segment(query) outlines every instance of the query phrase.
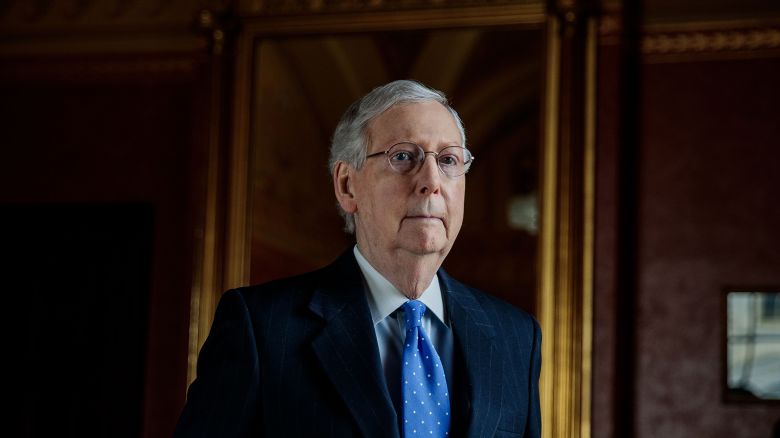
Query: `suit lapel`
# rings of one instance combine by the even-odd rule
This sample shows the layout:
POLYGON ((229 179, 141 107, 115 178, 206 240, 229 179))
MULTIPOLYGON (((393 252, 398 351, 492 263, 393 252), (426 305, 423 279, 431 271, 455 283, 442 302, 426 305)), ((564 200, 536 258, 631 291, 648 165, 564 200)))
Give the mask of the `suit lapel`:
POLYGON ((493 339, 496 334, 492 323, 482 307, 473 294, 463 285, 451 278, 441 268, 438 273, 442 284, 449 316, 455 339, 463 355, 468 381, 467 388, 463 389, 470 402, 470 418, 467 424, 466 437, 493 436, 497 427, 501 410, 501 382, 503 371, 503 361, 493 339))
POLYGON ((311 344, 324 370, 350 411, 363 435, 373 437, 399 437, 395 410, 391 403, 380 361, 373 325, 364 291, 363 280, 351 249, 326 269, 325 279, 313 295, 309 308, 325 320, 324 328, 311 344))

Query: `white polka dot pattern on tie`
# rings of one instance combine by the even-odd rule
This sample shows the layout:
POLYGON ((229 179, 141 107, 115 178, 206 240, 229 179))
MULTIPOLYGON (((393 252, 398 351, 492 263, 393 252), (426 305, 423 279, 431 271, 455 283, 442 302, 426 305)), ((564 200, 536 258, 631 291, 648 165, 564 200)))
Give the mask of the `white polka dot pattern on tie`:
POLYGON ((449 410, 450 406, 446 381, 441 361, 422 326, 422 318, 426 310, 425 304, 416 300, 410 300, 403 304, 406 327, 406 339, 404 343, 402 374, 402 386, 404 429, 404 437, 409 437, 422 435, 440 437, 448 436, 449 426, 449 410), (419 391, 415 388, 424 389, 419 391))

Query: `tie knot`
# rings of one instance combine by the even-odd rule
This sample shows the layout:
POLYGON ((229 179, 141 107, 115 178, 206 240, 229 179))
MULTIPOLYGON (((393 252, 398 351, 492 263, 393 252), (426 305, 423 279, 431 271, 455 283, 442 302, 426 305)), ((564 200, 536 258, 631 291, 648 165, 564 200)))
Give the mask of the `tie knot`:
POLYGON ((422 325, 422 318, 426 310, 426 306, 421 302, 417 300, 411 300, 406 302, 402 306, 404 310, 406 327, 408 329, 412 327, 418 327, 422 325))

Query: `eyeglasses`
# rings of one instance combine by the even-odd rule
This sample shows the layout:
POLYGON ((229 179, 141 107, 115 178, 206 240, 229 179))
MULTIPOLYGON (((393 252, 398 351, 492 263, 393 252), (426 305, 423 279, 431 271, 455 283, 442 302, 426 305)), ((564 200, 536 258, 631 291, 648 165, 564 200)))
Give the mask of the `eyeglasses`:
POLYGON ((422 166, 427 155, 432 154, 441 172, 449 177, 454 178, 461 176, 468 172, 471 165, 475 158, 467 148, 460 146, 448 146, 438 152, 428 151, 424 151, 419 145, 409 142, 402 142, 393 145, 385 151, 374 153, 366 156, 366 159, 384 155, 386 156, 391 168, 395 171, 404 175, 413 173, 422 166))

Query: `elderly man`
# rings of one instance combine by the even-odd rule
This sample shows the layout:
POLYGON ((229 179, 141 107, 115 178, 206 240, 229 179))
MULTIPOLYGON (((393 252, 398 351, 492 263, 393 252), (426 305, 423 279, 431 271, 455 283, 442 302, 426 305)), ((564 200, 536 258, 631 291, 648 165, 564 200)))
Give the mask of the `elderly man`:
POLYGON ((337 126, 333 139, 330 162, 336 199, 346 220, 347 230, 355 233, 357 244, 326 268, 296 277, 227 292, 220 301, 212 329, 199 357, 197 380, 192 382, 175 437, 307 436, 326 437, 501 436, 540 437, 538 382, 540 367, 540 329, 533 317, 484 293, 459 283, 440 268, 462 225, 466 174, 474 158, 467 149, 461 120, 443 94, 414 81, 396 81, 377 88, 350 106, 337 126))

